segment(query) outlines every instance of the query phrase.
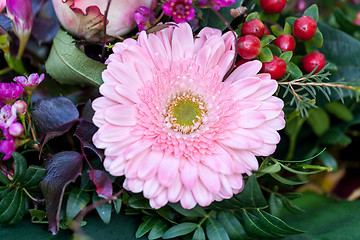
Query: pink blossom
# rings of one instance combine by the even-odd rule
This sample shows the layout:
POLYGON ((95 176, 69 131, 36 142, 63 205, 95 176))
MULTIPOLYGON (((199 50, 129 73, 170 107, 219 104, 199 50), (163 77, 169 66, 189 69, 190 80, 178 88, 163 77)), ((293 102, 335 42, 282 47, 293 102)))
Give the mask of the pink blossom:
POLYGON ((24 129, 21 123, 17 122, 13 122, 15 123, 11 124, 8 130, 10 135, 15 136, 13 137, 17 137, 21 135, 24 129))
POLYGON ((17 99, 20 97, 24 90, 22 86, 18 84, 12 83, 0 83, 0 100, 6 103, 12 103, 17 99))
POLYGON ((20 100, 16 101, 13 105, 15 107, 16 111, 17 114, 20 115, 25 115, 25 114, 27 110, 27 105, 24 101, 20 100))
POLYGON ((179 23, 192 20, 193 19, 195 15, 195 11, 193 7, 192 6, 192 0, 168 0, 170 1, 164 3, 162 7, 163 10, 166 15, 171 16, 174 20, 175 21, 179 23))
MULTIPOLYGON (((214 8, 218 10, 222 7, 226 7, 231 5, 235 3, 237 1, 235 0, 210 0, 210 2, 214 8)), ((209 1, 205 0, 200 0, 199 3, 200 5, 204 5, 209 1)))
MULTIPOLYGON (((90 41, 98 41, 102 37, 100 33, 103 29, 104 19, 104 15, 108 1, 102 0, 52 0, 56 14, 60 22, 66 30, 76 36, 84 38, 90 41)), ((128 33, 137 26, 134 19, 134 13, 140 6, 144 6, 154 10, 157 0, 139 0, 135 1, 121 0, 112 0, 107 17, 108 22, 106 31, 109 36, 120 36, 128 33)))
POLYGON ((153 11, 152 12, 149 8, 142 6, 140 6, 138 10, 134 13, 134 18, 138 26, 139 30, 139 31, 148 30, 151 25, 156 21, 156 17, 153 11))
POLYGON ((19 84, 24 88, 29 87, 35 87, 41 83, 44 79, 45 75, 43 74, 40 75, 40 77, 37 73, 33 73, 32 75, 31 73, 29 77, 21 76, 15 77, 13 80, 19 84))
POLYGON ((105 149, 104 167, 114 176, 125 176, 124 188, 136 193, 143 192, 153 208, 159 208, 170 202, 180 202, 183 208, 190 209, 196 205, 207 206, 212 202, 230 198, 235 194, 241 192, 244 186, 243 174, 251 175, 258 167, 256 156, 267 156, 273 153, 280 138, 277 131, 284 127, 283 101, 273 96, 279 84, 267 74, 258 74, 262 65, 260 61, 247 62, 234 70, 231 75, 224 80, 225 75, 231 67, 235 53, 235 40, 231 31, 223 35, 219 29, 205 28, 194 39, 190 24, 182 23, 148 35, 141 31, 137 40, 132 39, 116 44, 113 48, 114 53, 110 56, 107 69, 103 73, 104 84, 100 88, 100 92, 103 96, 94 100, 93 105, 95 112, 93 121, 100 128, 93 137, 94 144, 99 148, 105 149))
POLYGON ((12 139, 6 140, 0 140, 0 152, 4 153, 6 155, 3 158, 3 160, 8 160, 11 156, 12 152, 16 151, 15 150, 15 142, 13 138, 12 139))

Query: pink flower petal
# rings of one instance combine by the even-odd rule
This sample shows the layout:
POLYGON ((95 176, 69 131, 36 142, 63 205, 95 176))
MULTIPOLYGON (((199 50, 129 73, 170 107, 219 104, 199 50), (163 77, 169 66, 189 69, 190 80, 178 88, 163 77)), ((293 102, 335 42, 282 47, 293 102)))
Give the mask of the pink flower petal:
POLYGON ((174 155, 165 155, 158 169, 158 179, 161 184, 167 187, 169 187, 173 182, 176 176, 178 171, 179 171, 180 159, 175 157, 174 155))

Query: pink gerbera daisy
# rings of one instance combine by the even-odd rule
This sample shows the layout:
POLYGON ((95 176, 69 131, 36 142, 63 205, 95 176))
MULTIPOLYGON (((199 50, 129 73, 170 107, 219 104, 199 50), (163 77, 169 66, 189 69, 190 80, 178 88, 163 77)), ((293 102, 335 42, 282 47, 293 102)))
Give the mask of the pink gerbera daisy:
POLYGON ((96 147, 105 149, 104 167, 114 176, 125 175, 124 187, 135 193, 143 192, 153 208, 160 208, 168 202, 180 202, 184 208, 189 209, 197 205, 206 206, 215 200, 219 201, 230 197, 244 189, 243 174, 250 174, 259 167, 256 156, 267 156, 273 153, 280 138, 277 130, 284 128, 283 101, 273 95, 277 88, 277 82, 271 79, 269 74, 257 74, 262 64, 258 61, 248 62, 237 68, 228 78, 223 81, 224 76, 232 65, 234 54, 234 35, 230 32, 223 35, 219 29, 205 28, 194 38, 189 24, 182 23, 151 34, 140 33, 138 40, 128 39, 113 46, 114 53, 109 57, 107 70, 103 72, 104 83, 100 88, 100 92, 103 96, 92 102, 95 113, 93 120, 99 129, 93 138, 96 147))

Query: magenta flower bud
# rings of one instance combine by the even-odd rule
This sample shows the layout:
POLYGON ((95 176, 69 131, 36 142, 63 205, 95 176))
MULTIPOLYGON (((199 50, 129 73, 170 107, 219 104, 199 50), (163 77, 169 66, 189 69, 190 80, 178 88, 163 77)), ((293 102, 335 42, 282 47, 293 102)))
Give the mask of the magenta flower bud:
POLYGON ((41 83, 44 79, 44 74, 41 74, 40 77, 37 73, 33 73, 27 78, 24 76, 19 76, 14 78, 13 81, 17 82, 19 84, 24 88, 31 87, 35 87, 41 83))
POLYGON ((23 92, 24 88, 20 85, 15 83, 0 83, 0 100, 6 103, 12 104, 15 100, 19 98, 23 92))
POLYGON ((25 48, 27 42, 30 36, 33 24, 33 14, 31 0, 6 0, 7 15, 13 22, 13 28, 14 32, 19 39, 20 40, 20 44, 18 53, 18 57, 21 57, 25 48))
POLYGON ((214 6, 221 7, 226 7, 231 5, 235 3, 237 1, 235 0, 211 0, 211 1, 214 6))
MULTIPOLYGON (((102 39, 102 33, 104 26, 104 16, 107 6, 108 1, 104 0, 89 0, 85 1, 69 0, 52 0, 55 11, 58 18, 63 27, 69 32, 74 35, 94 42, 102 39)), ((120 36, 128 33, 136 27, 136 23, 134 19, 134 13, 140 6, 144 6, 154 10, 157 0, 138 0, 134 1, 124 0, 112 0, 109 9, 107 17, 108 22, 106 28, 107 35, 112 36, 120 36)))
POLYGON ((140 6, 138 10, 134 14, 134 18, 136 23, 137 23, 139 30, 140 31, 147 30, 155 23, 156 19, 155 13, 148 8, 143 6, 140 6))
POLYGON ((16 101, 13 105, 16 109, 16 113, 19 115, 25 115, 27 110, 27 105, 24 101, 20 100, 16 101))
POLYGON ((193 7, 192 6, 192 0, 168 0, 170 1, 164 3, 162 7, 163 10, 166 15, 170 16, 178 23, 189 21, 193 19, 195 15, 195 11, 193 7))
POLYGON ((11 124, 9 128, 8 127, 9 134, 15 137, 17 137, 21 135, 24 129, 21 123, 17 122, 13 122, 15 123, 11 124))
POLYGON ((12 152, 16 151, 15 150, 15 141, 12 137, 12 139, 6 140, 0 140, 0 152, 4 153, 5 155, 3 159, 4 160, 8 160, 11 156, 12 152))

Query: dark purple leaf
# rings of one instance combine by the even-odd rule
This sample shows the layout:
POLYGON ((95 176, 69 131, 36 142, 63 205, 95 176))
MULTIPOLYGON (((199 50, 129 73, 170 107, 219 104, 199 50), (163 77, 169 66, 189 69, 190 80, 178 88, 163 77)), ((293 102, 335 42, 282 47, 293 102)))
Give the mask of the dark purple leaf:
POLYGON ((81 119, 80 122, 77 127, 74 136, 75 136, 79 139, 82 145, 86 148, 90 149, 96 153, 99 157, 101 159, 103 159, 104 156, 103 151, 100 150, 96 148, 92 142, 92 138, 94 134, 98 129, 94 124, 88 121, 84 120, 81 119))
POLYGON ((51 42, 55 36, 59 28, 59 26, 58 22, 54 19, 41 19, 35 18, 34 21, 34 25, 32 31, 32 36, 35 38, 39 45, 43 43, 51 42))
POLYGON ((92 180, 96 187, 96 191, 98 195, 105 198, 110 197, 112 196, 113 192, 112 183, 108 175, 104 172, 100 170, 92 170, 89 172, 89 176, 90 180, 92 180))
POLYGON ((55 234, 59 231, 59 217, 61 206, 63 196, 66 185, 70 182, 74 182, 79 175, 81 175, 82 167, 82 155, 79 153, 71 151, 65 151, 52 155, 46 162, 44 167, 47 171, 46 175, 40 183, 40 188, 44 196, 46 204, 46 213, 49 223, 48 230, 55 234))
POLYGON ((11 31, 13 29, 13 25, 11 19, 6 16, 3 14, 1 14, 0 17, 0 26, 6 30, 7 31, 11 31))
POLYGON ((54 132, 61 132, 67 129, 71 128, 72 124, 70 127, 66 124, 74 123, 78 120, 79 114, 78 110, 72 102, 66 98, 63 97, 53 98, 54 99, 41 100, 34 105, 35 110, 32 113, 32 118, 35 125, 37 131, 40 137, 40 141, 44 138, 46 134, 50 133, 54 134, 54 132), (55 130, 58 129, 58 131, 55 130))

